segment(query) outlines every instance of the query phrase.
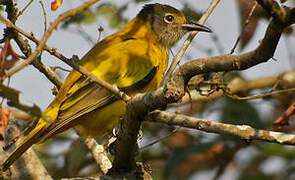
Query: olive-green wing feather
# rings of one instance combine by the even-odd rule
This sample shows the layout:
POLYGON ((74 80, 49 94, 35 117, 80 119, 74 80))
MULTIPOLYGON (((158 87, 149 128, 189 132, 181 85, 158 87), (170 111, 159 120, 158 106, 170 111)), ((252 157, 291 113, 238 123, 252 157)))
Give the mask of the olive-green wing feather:
MULTIPOLYGON (((50 137, 55 134, 63 131, 78 124, 79 122, 74 120, 76 120, 80 117, 96 109, 99 109, 112 103, 116 101, 117 99, 116 97, 104 88, 100 87, 96 84, 94 83, 90 83, 90 84, 85 87, 84 86, 84 91, 81 91, 73 94, 73 96, 77 96, 82 93, 86 93, 87 95, 82 94, 83 98, 81 98, 69 107, 65 109, 62 104, 61 106, 62 110, 59 111, 59 114, 57 118, 54 123, 51 124, 43 133, 40 140, 38 141, 42 142, 50 137)), ((65 101, 66 105, 67 101, 71 101, 72 97, 69 97, 69 99, 65 101)))
MULTIPOLYGON (((73 94, 69 99, 77 97, 82 96, 84 97, 71 106, 65 109, 62 104, 60 112, 55 122, 48 127, 43 133, 42 137, 41 135, 40 143, 58 132, 62 131, 79 123, 80 122, 74 121, 78 118, 90 112, 104 107, 118 100, 119 99, 107 90, 93 82, 83 87, 83 90, 80 90, 73 94), (86 93, 88 95, 83 95, 86 93)), ((126 87, 120 88, 123 92, 129 93, 142 90, 146 86, 148 85, 155 75, 157 71, 157 67, 154 67, 147 76, 140 81, 137 82, 133 85, 126 87)), ((68 101, 65 101, 65 105, 66 103, 68 101)))

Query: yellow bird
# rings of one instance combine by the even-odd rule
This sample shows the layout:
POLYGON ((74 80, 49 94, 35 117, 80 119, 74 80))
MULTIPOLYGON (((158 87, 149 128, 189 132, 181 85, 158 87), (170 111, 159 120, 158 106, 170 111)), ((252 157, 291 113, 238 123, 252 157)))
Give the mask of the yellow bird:
MULTIPOLYGON (((98 77, 109 83, 117 86, 123 91, 131 96, 136 94, 154 90, 159 87, 164 73, 166 70, 169 58, 169 50, 187 31, 199 31, 212 32, 209 28, 189 21, 185 18, 184 14, 171 6, 158 4, 149 4, 144 6, 137 16, 127 24, 123 30, 107 37, 103 40, 95 45, 82 59, 79 64, 98 77)), ((119 99, 107 90, 95 83, 90 81, 88 78, 73 70, 68 76, 59 91, 56 97, 45 111, 43 115, 46 119, 40 119, 36 127, 27 135, 22 143, 9 156, 1 166, 4 171, 29 148, 34 144, 42 142, 54 135, 73 127, 82 135, 94 137, 101 136, 109 132, 118 124, 120 117, 124 116, 126 110, 126 106, 125 102, 119 99)))

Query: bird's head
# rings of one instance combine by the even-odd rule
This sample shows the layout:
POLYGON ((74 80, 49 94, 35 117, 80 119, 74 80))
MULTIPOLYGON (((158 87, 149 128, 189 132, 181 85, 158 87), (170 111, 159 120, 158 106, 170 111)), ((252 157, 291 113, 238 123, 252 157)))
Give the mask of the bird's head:
POLYGON ((157 4, 151 4, 145 5, 143 9, 139 13, 138 17, 150 22, 152 30, 156 35, 160 43, 167 47, 171 47, 181 38, 182 38, 185 33, 191 31, 200 31, 211 32, 211 30, 207 27, 187 20, 182 12, 170 6, 156 3, 157 4))

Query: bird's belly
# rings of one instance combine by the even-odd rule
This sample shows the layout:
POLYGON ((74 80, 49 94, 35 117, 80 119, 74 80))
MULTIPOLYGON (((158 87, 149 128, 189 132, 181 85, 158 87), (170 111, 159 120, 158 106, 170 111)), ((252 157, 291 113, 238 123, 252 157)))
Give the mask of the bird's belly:
POLYGON ((120 100, 117 101, 100 109, 96 110, 95 110, 79 118, 79 123, 75 128, 82 136, 87 137, 87 136, 94 137, 99 137, 104 135, 112 131, 113 128, 119 123, 119 119, 125 115, 126 109, 126 103, 120 100))
MULTIPOLYGON (((119 100, 107 106, 106 106, 101 109, 95 110, 84 115, 75 121, 80 123, 74 127, 78 132, 80 134, 85 137, 89 136, 92 137, 99 137, 103 136, 112 131, 113 128, 117 125, 118 125, 120 118, 125 116, 126 110, 126 104, 123 100, 119 100)), ((152 91, 159 87, 162 77, 162 76, 157 75, 159 76, 155 76, 153 80, 145 87, 141 90, 132 93, 128 95, 133 96, 138 93, 143 93, 147 92, 152 91)))

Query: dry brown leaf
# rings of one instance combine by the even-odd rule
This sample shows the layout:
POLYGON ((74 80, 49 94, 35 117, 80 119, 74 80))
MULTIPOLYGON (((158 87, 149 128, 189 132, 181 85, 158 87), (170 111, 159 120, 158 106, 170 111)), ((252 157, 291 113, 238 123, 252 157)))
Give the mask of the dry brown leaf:
POLYGON ((0 114, 1 112, 0 116, 1 120, 0 118, 0 141, 4 140, 5 136, 5 132, 7 127, 8 120, 10 112, 7 108, 2 108, 4 107, 0 106, 0 114))
POLYGON ((5 71, 10 69, 17 63, 19 59, 15 52, 14 51, 10 43, 10 41, 11 40, 7 39, 5 40, 5 44, 1 51, 0 56, 0 81, 3 82, 5 73, 5 71))
POLYGON ((244 24, 249 17, 249 13, 251 10, 255 2, 256 1, 250 0, 240 0, 238 1, 239 5, 241 27, 241 29, 244 28, 241 37, 241 49, 246 46, 253 36, 257 28, 258 23, 259 19, 263 17, 267 17, 267 14, 261 6, 257 6, 254 11, 251 17, 250 17, 248 25, 244 27, 244 24))

